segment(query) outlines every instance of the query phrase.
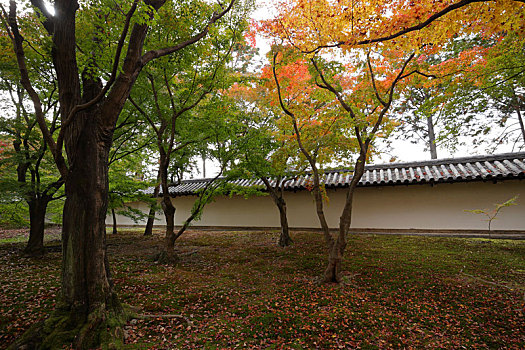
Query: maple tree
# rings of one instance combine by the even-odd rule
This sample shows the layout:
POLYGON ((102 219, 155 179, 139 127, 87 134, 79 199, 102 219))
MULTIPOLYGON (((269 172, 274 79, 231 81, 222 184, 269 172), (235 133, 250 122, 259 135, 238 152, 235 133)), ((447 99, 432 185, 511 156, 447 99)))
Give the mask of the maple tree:
MULTIPOLYGON (((231 59, 234 46, 240 39, 243 30, 245 13, 239 12, 227 22, 215 28, 217 35, 203 39, 189 51, 183 51, 174 57, 161 58, 151 66, 147 67, 131 95, 130 101, 148 123, 154 134, 159 156, 158 177, 160 186, 155 192, 161 191, 161 205, 166 221, 166 230, 164 247, 158 258, 159 261, 168 263, 177 261, 174 250, 175 241, 180 234, 175 234, 175 207, 172 202, 169 190, 169 177, 170 164, 175 163, 180 171, 188 172, 189 162, 199 150, 206 148, 208 140, 214 136, 214 129, 209 127, 210 120, 199 117, 197 110, 199 106, 208 102, 211 94, 220 86, 227 85, 229 80, 226 65, 231 59), (144 90, 152 90, 152 95, 143 95, 144 90)), ((161 46, 173 41, 173 37, 168 36, 152 39, 146 46, 161 46)), ((170 23, 159 22, 155 25, 161 28, 170 23)), ((186 30, 191 33, 194 29, 189 26, 186 30)))
MULTIPOLYGON (((10 140, 10 145, 0 161, 5 168, 7 174, 0 179, 0 189, 8 202, 25 201, 26 207, 22 215, 29 218, 29 239, 23 253, 28 256, 40 256, 45 253, 44 242, 44 227, 48 205, 53 201, 61 198, 63 193, 59 191, 63 184, 63 178, 58 174, 49 150, 40 133, 35 115, 28 104, 28 97, 21 84, 15 56, 9 49, 11 43, 7 35, 0 35, 0 46, 8 52, 0 58, 2 75, 0 79, 0 91, 3 96, 2 101, 2 117, 0 117, 0 133, 7 136, 10 140)), ((56 86, 56 80, 53 75, 51 64, 42 57, 40 52, 50 51, 50 42, 43 41, 29 49, 27 57, 38 69, 29 73, 35 82, 36 90, 41 99, 45 101, 43 105, 43 112, 48 118, 48 126, 52 134, 57 134, 60 127, 57 104, 58 96, 56 86)), ((38 30, 34 29, 39 23, 35 17, 27 15, 20 18, 26 25, 24 36, 28 42, 34 42, 39 36, 38 30)))
POLYGON ((381 43, 406 51, 417 50, 424 45, 439 45, 447 42, 450 38, 459 34, 479 33, 488 34, 500 32, 521 32, 525 29, 524 0, 502 0, 498 1, 482 0, 428 0, 414 1, 396 0, 392 1, 382 0, 365 1, 341 0, 334 2, 326 0, 293 0, 278 2, 275 7, 278 13, 275 19, 265 22, 264 27, 303 52, 312 53, 323 49, 340 48, 344 50, 381 43))
POLYGON ((239 83, 233 85, 227 92, 232 101, 233 105, 245 119, 243 122, 246 128, 245 137, 249 143, 235 165, 235 169, 230 169, 229 174, 234 172, 235 176, 251 180, 257 178, 261 180, 267 191, 263 192, 240 188, 236 191, 247 196, 246 190, 252 195, 269 195, 278 210, 281 230, 278 241, 278 246, 285 247, 293 243, 290 235, 287 214, 287 206, 284 192, 284 188, 287 183, 294 180, 303 171, 294 159, 297 154, 297 148, 293 143, 284 141, 282 134, 287 132, 278 126, 279 118, 279 110, 275 100, 271 93, 272 87, 269 83, 271 77, 264 71, 259 74, 252 74, 239 83))
POLYGON ((302 155, 309 165, 313 181, 311 188, 315 201, 316 209, 329 254, 329 262, 322 278, 323 282, 339 282, 342 258, 345 250, 348 231, 351 225, 353 198, 356 187, 364 172, 364 167, 372 149, 372 143, 376 138, 389 131, 388 113, 395 95, 395 88, 403 80, 418 73, 417 67, 408 65, 413 61, 414 54, 405 55, 395 50, 374 60, 368 51, 366 66, 355 66, 351 63, 341 67, 337 64, 325 62, 318 57, 311 58, 308 65, 306 60, 295 53, 295 60, 289 63, 283 71, 279 71, 280 66, 277 62, 278 52, 274 53, 272 71, 279 103, 286 116, 287 123, 292 127, 293 132, 291 136, 297 144, 302 155), (320 167, 337 159, 352 158, 353 152, 357 154, 345 203, 340 219, 338 234, 333 238, 324 213, 324 197, 323 174, 320 167))
MULTIPOLYGON (((430 67, 419 66, 425 55, 439 54, 439 50, 454 36, 478 33, 488 36, 504 31, 522 32, 525 26, 523 1, 419 1, 415 2, 397 1, 349 1, 297 0, 278 3, 276 18, 261 22, 261 28, 270 36, 310 58, 317 75, 315 83, 322 90, 329 91, 340 105, 348 120, 356 123, 353 127, 358 144, 358 155, 339 227, 339 233, 335 241, 329 234, 327 226, 322 214, 322 199, 319 193, 320 182, 315 167, 316 160, 301 143, 301 130, 294 121, 294 127, 298 145, 312 167, 314 181, 313 188, 319 217, 330 252, 329 265, 323 277, 324 281, 339 281, 339 271, 341 258, 344 251, 347 231, 351 222, 352 201, 354 189, 362 175, 370 146, 394 99, 394 91, 399 82, 419 75, 428 78, 437 76, 431 73, 430 67), (319 56, 324 54, 332 57, 339 55, 343 62, 351 61, 345 68, 353 73, 347 81, 360 77, 359 70, 368 75, 365 85, 347 87, 337 74, 326 74, 326 68, 318 63, 319 56), (348 99, 352 94, 367 93, 371 98, 358 101, 348 99), (384 56, 383 62, 377 65, 371 64, 376 55, 384 56), (411 60, 415 55, 419 56, 416 61, 411 60), (369 113, 371 117, 361 118, 369 113), (361 110, 365 113, 355 113, 361 110)), ((296 113, 287 104, 290 99, 280 91, 278 74, 274 71, 275 79, 280 97, 280 104, 286 114, 294 120, 296 113)), ((436 66, 438 68, 453 64, 453 59, 436 66)), ((476 49, 464 54, 465 58, 476 54, 476 49)))

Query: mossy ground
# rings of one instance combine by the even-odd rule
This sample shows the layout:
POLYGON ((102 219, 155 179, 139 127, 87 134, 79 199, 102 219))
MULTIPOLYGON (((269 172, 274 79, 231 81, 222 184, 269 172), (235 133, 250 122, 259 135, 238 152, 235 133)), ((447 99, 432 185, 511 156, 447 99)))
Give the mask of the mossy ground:
MULTIPOLYGON (((150 315, 178 314, 184 317, 153 317, 131 320, 124 328, 126 348, 298 348, 434 348, 525 348, 524 294, 525 290, 525 241, 378 235, 352 235, 344 259, 344 282, 340 285, 318 285, 315 280, 325 269, 326 255, 321 234, 312 232, 292 232, 293 246, 284 249, 277 246, 279 232, 216 232, 191 230, 177 241, 177 252, 182 259, 177 266, 155 264, 152 259, 164 242, 159 230, 151 237, 143 237, 139 231, 130 231, 108 236, 109 256, 118 295, 122 302, 138 308, 150 315)), ((60 252, 55 249, 38 260, 20 257, 24 242, 2 242, 0 238, 0 344, 9 344, 34 323, 45 318, 54 308, 59 285, 60 252)), ((53 241, 45 244, 57 246, 59 242, 53 241)))

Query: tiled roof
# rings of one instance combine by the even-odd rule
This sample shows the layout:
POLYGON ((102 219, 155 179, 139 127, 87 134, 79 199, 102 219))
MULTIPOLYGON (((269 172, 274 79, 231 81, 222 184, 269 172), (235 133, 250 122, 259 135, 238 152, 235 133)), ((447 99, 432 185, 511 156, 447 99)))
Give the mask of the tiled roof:
MULTIPOLYGON (((493 181, 507 179, 525 179, 525 152, 484 156, 477 156, 402 163, 390 163, 365 166, 365 172, 358 185, 358 187, 420 184, 431 183, 443 183, 477 181, 493 181)), ((323 179, 326 188, 335 188, 348 187, 353 173, 347 169, 325 171, 323 179)), ((183 180, 181 184, 171 186, 169 191, 172 196, 191 195, 196 191, 203 188, 211 179, 197 179, 193 180, 183 180)), ((287 181, 284 189, 292 191, 305 189, 312 184, 312 174, 306 174, 287 181)), ((261 179, 241 179, 229 182, 232 184, 245 187, 256 186, 264 186, 261 179)), ((152 189, 145 191, 153 194, 152 189)))

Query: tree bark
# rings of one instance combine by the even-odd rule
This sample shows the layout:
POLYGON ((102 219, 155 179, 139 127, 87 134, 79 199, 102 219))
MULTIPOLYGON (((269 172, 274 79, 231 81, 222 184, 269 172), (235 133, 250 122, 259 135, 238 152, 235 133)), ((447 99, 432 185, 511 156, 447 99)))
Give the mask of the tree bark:
POLYGON ((284 199, 282 183, 283 179, 282 177, 277 177, 276 180, 275 187, 271 184, 269 180, 264 176, 259 176, 265 185, 272 199, 276 205, 279 211, 280 219, 281 232, 278 243, 279 246, 284 247, 291 245, 293 242, 290 236, 287 215, 286 203, 284 199), (279 192, 276 188, 280 188, 279 192))
POLYGON ((293 242, 290 236, 289 232, 289 228, 287 219, 287 215, 286 202, 281 198, 275 201, 275 202, 279 210, 280 217, 281 231, 278 244, 282 247, 290 246, 293 242))
POLYGON ((174 231, 175 224, 175 220, 174 216, 176 210, 171 201, 171 199, 168 195, 164 195, 161 203, 162 207, 165 217, 166 223, 166 227, 164 247, 159 256, 158 261, 162 263, 172 264, 178 262, 178 257, 174 250, 175 242, 177 238, 174 231))
MULTIPOLYGON (((151 236, 152 234, 153 227, 155 218, 155 212, 156 202, 155 203, 151 204, 149 211, 148 218, 145 229, 144 234, 144 236, 151 236)), ((159 193, 160 187, 160 185, 156 185, 154 189, 153 197, 155 201, 156 201, 159 193)))
POLYGON ((428 139, 429 148, 431 156, 431 159, 437 159, 437 150, 435 136, 435 132, 434 128, 433 119, 431 115, 427 118, 428 139))
POLYGON ((112 208, 111 210, 112 214, 112 218, 113 224, 112 233, 114 234, 118 234, 117 225, 117 220, 115 212, 116 211, 112 208))
POLYGON ((155 218, 155 204, 152 204, 149 210, 147 222, 145 227, 144 236, 151 236, 152 234, 153 227, 155 218))
POLYGON ((45 254, 44 239, 45 216, 49 200, 46 198, 39 198, 28 201, 30 218, 30 223, 29 240, 23 252, 24 255, 33 257, 45 254))
POLYGON ((174 250, 174 248, 176 237, 174 230, 175 224, 175 207, 174 207, 169 194, 168 177, 169 153, 165 151, 161 144, 160 140, 159 143, 160 160, 159 169, 160 181, 162 189, 162 195, 161 206, 165 215, 166 226, 164 246, 159 255, 157 260, 161 263, 165 263, 170 264, 178 262, 178 258, 174 250))
POLYGON ((338 235, 336 240, 329 247, 328 265, 323 275, 323 282, 328 283, 338 283, 342 280, 340 275, 342 264, 343 256, 347 245, 346 238, 351 224, 353 204, 353 200, 356 187, 364 173, 365 162, 366 158, 366 151, 361 153, 357 161, 354 169, 354 173, 351 180, 347 194, 344 207, 340 218, 338 235))
POLYGON ((112 130, 105 129, 97 122, 101 116, 97 109, 92 113, 82 113, 71 127, 73 135, 78 133, 78 139, 70 139, 66 143, 70 168, 65 188, 66 196, 63 215, 62 246, 63 257, 62 274, 62 294, 65 310, 69 316, 69 321, 80 328, 75 339, 75 347, 88 348, 101 343, 98 334, 112 315, 118 317, 122 316, 123 310, 113 289, 113 285, 106 248, 106 239, 105 218, 107 210, 108 184, 108 168, 107 163, 112 137, 112 130))

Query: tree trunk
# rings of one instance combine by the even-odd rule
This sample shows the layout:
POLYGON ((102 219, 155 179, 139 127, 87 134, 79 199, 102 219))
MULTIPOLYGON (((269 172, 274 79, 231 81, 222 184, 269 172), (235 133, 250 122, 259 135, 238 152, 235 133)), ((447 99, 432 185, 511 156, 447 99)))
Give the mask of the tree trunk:
POLYGON ((280 216, 281 233, 278 242, 279 246, 284 247, 291 245, 293 242, 289 234, 289 228, 288 224, 287 215, 286 203, 283 197, 283 178, 278 176, 275 182, 275 189, 271 184, 269 180, 264 176, 259 176, 265 185, 271 197, 278 208, 280 216), (280 191, 278 193, 277 187, 280 191))
POLYGON ((29 239, 27 244, 23 252, 27 256, 40 256, 45 253, 44 242, 44 236, 45 216, 47 208, 49 201, 47 198, 36 198, 28 201, 30 218, 30 226, 29 239))
POLYGON ((346 248, 346 236, 348 233, 351 223, 353 204, 353 199, 356 187, 364 173, 367 148, 360 155, 355 165, 354 172, 347 194, 344 207, 340 218, 339 229, 337 239, 330 244, 328 250, 329 254, 328 259, 328 265, 322 277, 322 281, 325 283, 338 283, 342 280, 340 275, 344 253, 346 248))
POLYGON ((37 323, 12 345, 13 349, 25 348, 52 349, 59 348, 72 341, 74 349, 84 349, 99 348, 101 343, 110 348, 117 348, 122 345, 123 335, 121 327, 126 322, 128 315, 123 309, 114 291, 106 248, 106 236, 105 219, 107 211, 108 183, 108 156, 112 138, 112 129, 106 129, 99 123, 100 111, 96 108, 95 111, 80 113, 72 124, 68 126, 71 135, 66 141, 66 149, 70 166, 65 187, 66 199, 63 211, 62 244, 62 287, 57 306, 54 312, 45 322, 37 323))
POLYGON ((517 115, 520 127, 522 138, 525 145, 525 127, 523 119, 521 114, 520 107, 518 106, 515 108, 517 115))
POLYGON ((144 236, 151 236, 155 218, 155 204, 152 204, 150 207, 147 221, 144 233, 144 236))
MULTIPOLYGON (((107 210, 108 186, 108 157, 113 131, 103 129, 97 122, 99 117, 98 113, 83 113, 78 117, 78 124, 82 125, 74 144, 66 143, 66 148, 70 162, 70 169, 65 187, 66 197, 63 214, 62 247, 63 260, 62 271, 62 293, 63 305, 61 310, 65 312, 72 329, 77 328, 74 346, 81 348, 90 348, 103 342, 104 332, 109 325, 122 323, 123 311, 113 288, 106 247, 106 239, 105 218, 107 210), (115 322, 116 317, 121 322, 115 322)), ((72 128, 79 127, 72 124, 72 128)))
MULTIPOLYGON (((144 236, 151 236, 155 218, 155 212, 156 202, 150 206, 150 207, 147 221, 144 233, 144 236)), ((153 196, 155 201, 156 201, 159 193, 160 185, 156 185, 158 186, 155 186, 153 196)))
POLYGON ((322 283, 338 283, 341 281, 340 274, 344 249, 340 244, 340 240, 336 240, 332 245, 329 250, 328 265, 322 277, 322 283))
POLYGON ((437 159, 437 149, 436 144, 434 127, 432 115, 427 118, 428 136, 428 140, 429 148, 431 155, 431 159, 437 159))
POLYGON ((275 202, 279 210, 280 218, 281 229, 281 233, 279 239, 279 246, 283 247, 287 247, 293 243, 289 233, 289 228, 287 218, 287 214, 286 203, 283 198, 278 198, 275 202))
POLYGON ((325 239, 327 246, 330 247, 333 245, 333 239, 330 233, 330 231, 324 212, 323 199, 321 191, 320 178, 319 172, 315 165, 315 163, 311 162, 313 173, 313 179, 314 183, 313 190, 315 204, 316 208, 316 212, 319 219, 320 223, 325 239))
POLYGON ((164 247, 162 251, 161 251, 157 260, 161 263, 172 264, 178 262, 178 257, 174 250, 176 236, 174 231, 175 221, 174 215, 176 210, 171 201, 169 194, 165 195, 166 191, 163 190, 163 198, 161 203, 163 211, 165 216, 166 224, 166 229, 164 247))
POLYGON ((117 221, 115 211, 112 207, 111 212, 112 212, 113 228, 113 232, 111 233, 116 234, 118 233, 117 226, 117 221))

